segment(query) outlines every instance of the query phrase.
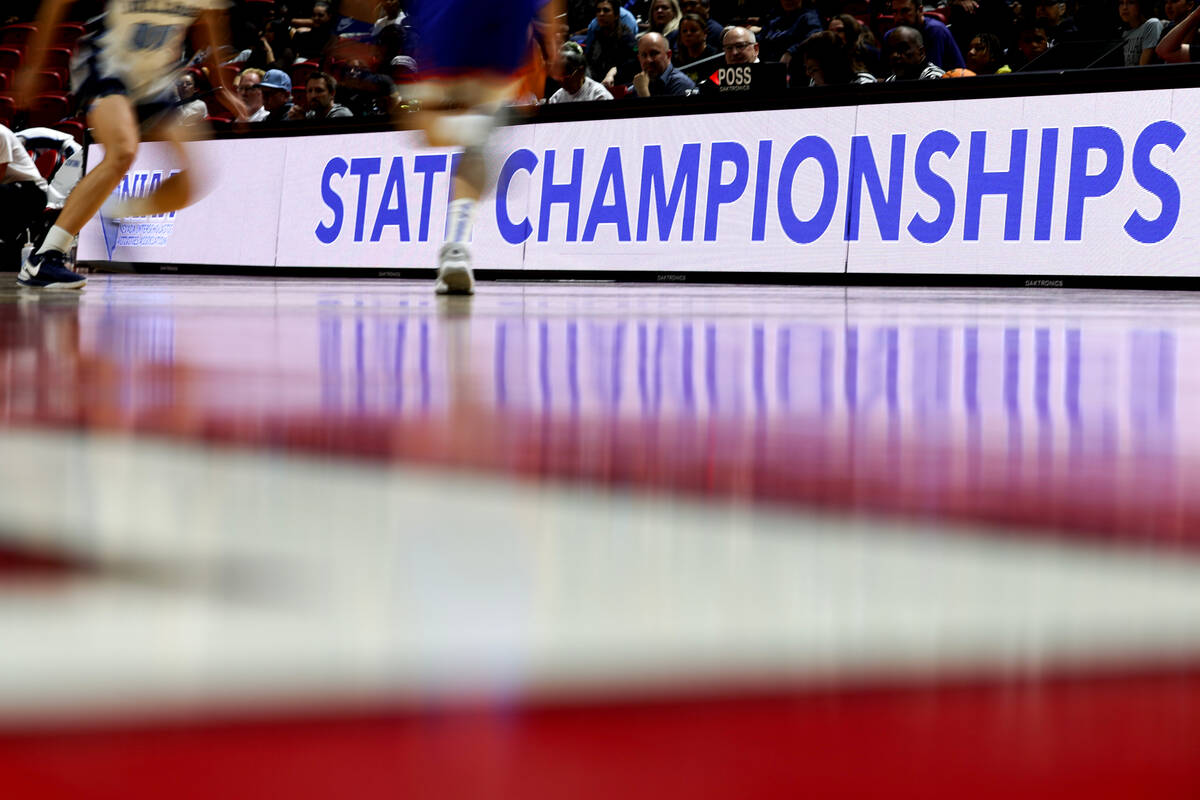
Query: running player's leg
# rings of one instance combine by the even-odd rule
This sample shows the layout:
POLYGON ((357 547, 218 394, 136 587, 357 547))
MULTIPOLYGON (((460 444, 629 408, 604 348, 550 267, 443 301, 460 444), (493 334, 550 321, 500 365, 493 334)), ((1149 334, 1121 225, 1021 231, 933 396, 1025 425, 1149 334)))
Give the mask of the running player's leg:
POLYGON ((104 146, 104 156, 100 163, 79 182, 68 197, 55 224, 46 235, 39 250, 24 263, 17 280, 21 285, 32 288, 81 288, 86 282, 86 278, 64 267, 65 254, 86 222, 96 214, 130 168, 136 155, 139 141, 137 118, 130 101, 121 94, 110 94, 98 99, 88 112, 88 120, 96 140, 104 146))
POLYGON ((143 197, 131 198, 113 208, 112 216, 117 218, 126 217, 138 217, 169 213, 180 210, 194 201, 196 197, 196 185, 193 166, 185 145, 189 141, 198 138, 207 131, 207 126, 191 126, 186 128, 169 119, 155 127, 147 138, 164 142, 171 148, 175 163, 179 170, 161 182, 154 190, 143 197))

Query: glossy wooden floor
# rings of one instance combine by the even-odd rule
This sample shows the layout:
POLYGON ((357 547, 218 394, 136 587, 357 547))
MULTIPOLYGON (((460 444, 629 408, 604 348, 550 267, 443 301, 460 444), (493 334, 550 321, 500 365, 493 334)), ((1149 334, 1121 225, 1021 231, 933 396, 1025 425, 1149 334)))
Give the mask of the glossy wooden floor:
POLYGON ((215 796, 233 776, 249 793, 285 796, 594 796, 1196 796, 1200 791, 1200 494, 1197 489, 1200 310, 1192 294, 1101 292, 483 283, 476 298, 435 298, 428 283, 95 275, 84 294, 0 293, 0 771, 27 797, 215 796))

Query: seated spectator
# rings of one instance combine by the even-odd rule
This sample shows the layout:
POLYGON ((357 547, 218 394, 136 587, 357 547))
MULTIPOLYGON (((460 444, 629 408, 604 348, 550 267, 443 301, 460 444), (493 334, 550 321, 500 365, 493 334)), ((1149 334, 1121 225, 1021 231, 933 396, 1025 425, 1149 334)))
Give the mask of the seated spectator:
POLYGON ((189 70, 182 73, 176 84, 176 94, 178 98, 177 109, 179 125, 196 125, 204 122, 208 113, 207 105, 199 98, 197 88, 197 72, 189 70))
POLYGON ((395 92, 395 84, 389 76, 373 73, 362 59, 353 59, 349 63, 341 79, 339 92, 343 103, 355 117, 387 116, 392 112, 395 92))
POLYGON ((621 23, 613 0, 597 0, 595 5, 597 26, 590 45, 585 43, 584 48, 591 77, 611 89, 614 85, 627 85, 637 71, 637 43, 633 29, 621 23))
POLYGON ((293 40, 297 58, 320 62, 330 42, 334 39, 336 22, 329 3, 322 0, 318 0, 313 6, 311 19, 297 19, 292 22, 298 27, 293 40))
MULTIPOLYGON (((919 0, 891 0, 893 14, 897 26, 908 26, 920 31, 929 62, 945 70, 965 65, 958 45, 944 23, 924 15, 923 6, 919 0)), ((890 30, 886 37, 890 38, 890 30)))
POLYGON ((800 46, 809 36, 822 30, 821 21, 815 9, 808 6, 807 0, 778 0, 778 8, 776 13, 767 23, 757 35, 763 60, 788 62, 795 56, 800 46))
POLYGON ((928 59, 921 32, 915 28, 906 25, 902 25, 892 29, 886 34, 884 43, 885 53, 892 68, 892 74, 885 79, 886 83, 900 80, 919 80, 940 79, 946 72, 928 59))
POLYGON ((595 100, 612 100, 612 95, 604 86, 587 75, 587 64, 581 46, 571 41, 561 49, 560 54, 563 69, 562 86, 549 98, 548 103, 581 102, 595 100))
POLYGON ((294 106, 292 102, 292 85, 290 77, 286 72, 278 69, 267 70, 259 85, 263 95, 263 105, 267 112, 267 116, 263 118, 262 122, 277 123, 292 118, 292 113, 294 106))
POLYGON ((711 16, 726 26, 759 27, 766 21, 773 6, 772 0, 712 0, 711 16))
POLYGON ((1081 39, 1080 32, 1073 17, 1069 16, 1066 3, 1061 0, 1037 0, 1036 17, 1039 22, 1045 26, 1045 30, 1051 46, 1066 42, 1077 41, 1081 39))
POLYGON ((853 15, 843 14, 832 17, 829 21, 827 30, 835 34, 842 42, 854 64, 855 72, 867 72, 877 76, 882 73, 882 56, 878 44, 869 28, 861 23, 853 15))
POLYGON ((306 85, 306 96, 307 110, 304 116, 305 120, 320 120, 352 117, 353 113, 348 108, 335 102, 335 96, 337 89, 337 82, 329 75, 323 72, 314 72, 308 79, 306 85))
POLYGON ((651 32, 641 35, 638 44, 638 59, 642 70, 633 77, 632 89, 639 97, 684 96, 695 88, 695 83, 671 64, 671 49, 665 37, 660 34, 651 32))
MULTIPOLYGON (((1022 10, 1022 2, 1011 2, 1007 0, 950 0, 936 4, 945 16, 944 20, 960 52, 964 54, 971 40, 979 33, 988 32, 998 36, 1003 41, 1011 41, 1017 20, 1021 15, 1030 16, 1022 10)), ((1029 0, 1025 4, 1031 13, 1038 0, 1029 0)), ((928 42, 929 34, 923 31, 928 42)))
POLYGON ((677 30, 682 14, 678 0, 651 0, 649 11, 649 17, 647 31, 657 33, 665 37, 669 36, 677 30))
MULTIPOLYGON (((684 66, 720 54, 721 50, 709 44, 706 37, 707 33, 704 21, 699 15, 688 13, 683 16, 678 31, 674 49, 673 62, 684 66)), ((690 79, 696 82, 696 76, 688 74, 690 79)))
POLYGON ((1152 63, 1155 49, 1162 35, 1162 22, 1158 19, 1150 16, 1150 3, 1146 0, 1119 0, 1118 13, 1126 30, 1123 35, 1124 47, 1124 66, 1142 65, 1152 63))
POLYGON ((263 91, 260 85, 265 74, 264 70, 253 68, 242 70, 234 83, 239 96, 245 108, 245 116, 239 117, 240 121, 249 122, 259 122, 266 118, 268 113, 263 104, 263 91))
POLYGON ((1035 21, 1028 21, 1019 26, 1015 46, 1009 49, 1007 56, 1007 62, 1011 69, 1015 71, 1023 68, 1036 58, 1046 52, 1049 48, 1048 38, 1045 29, 1042 24, 1035 21))
POLYGON ((725 65, 730 66, 738 64, 759 63, 759 47, 754 33, 747 28, 739 27, 732 27, 727 29, 723 38, 723 49, 725 65))
POLYGON ((875 83, 876 79, 871 73, 857 70, 844 41, 836 34, 829 30, 812 35, 803 43, 799 52, 803 60, 805 70, 810 86, 860 84, 875 83))
POLYGON ((1200 60, 1200 49, 1193 47, 1192 43, 1200 23, 1200 5, 1194 9, 1181 21, 1173 26, 1162 38, 1156 48, 1156 55, 1167 63, 1176 63, 1194 60, 1200 60))
POLYGON ((25 148, 36 165, 40 153, 51 151, 58 155, 58 164, 49 175, 42 176, 48 181, 47 196, 47 209, 60 210, 63 206, 67 197, 82 177, 84 152, 82 145, 69 134, 52 128, 35 127, 23 129, 16 133, 17 138, 25 148))
POLYGON ((1163 28, 1163 34, 1180 23, 1193 11, 1197 8, 1197 0, 1166 0, 1163 6, 1165 18, 1163 28))
POLYGON ((992 33, 980 33, 971 40, 966 56, 967 68, 977 75, 986 75, 1011 73, 1011 69, 1005 62, 1003 46, 999 38, 992 33))
POLYGON ((0 207, 5 210, 0 216, 0 270, 16 272, 20 267, 21 250, 27 229, 39 223, 47 205, 47 183, 38 171, 34 162, 15 134, 7 127, 0 125, 0 207))
MULTIPOLYGON (((721 42, 725 26, 711 18, 710 10, 710 0, 682 0, 680 4, 683 15, 694 14, 700 17, 706 33, 707 42, 716 52, 720 52, 721 42)), ((668 39, 677 50, 677 38, 679 34, 678 28, 675 32, 667 35, 668 39)), ((679 25, 682 25, 682 17, 679 25)))
MULTIPOLYGON (((629 9, 620 4, 618 0, 614 0, 613 6, 619 18, 619 25, 627 29, 636 37, 639 28, 637 19, 629 9)), ((600 15, 595 6, 596 0, 592 0, 593 15, 587 28, 583 44, 586 53, 594 40, 601 25, 600 15)))
POLYGON ((380 34, 386 27, 393 26, 402 26, 405 22, 407 16, 401 8, 401 0, 382 0, 381 6, 383 14, 374 24, 372 31, 372 40, 378 40, 380 34))

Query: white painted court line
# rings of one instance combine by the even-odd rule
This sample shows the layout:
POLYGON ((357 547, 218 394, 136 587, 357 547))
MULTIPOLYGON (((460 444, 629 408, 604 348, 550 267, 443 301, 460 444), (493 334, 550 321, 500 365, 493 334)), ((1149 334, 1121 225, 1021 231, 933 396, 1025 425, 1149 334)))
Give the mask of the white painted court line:
POLYGON ((0 721, 286 704, 392 700, 467 692, 599 695, 750 681, 898 678, 966 670, 1024 670, 1200 656, 1200 558, 1084 543, 973 535, 964 525, 927 530, 922 526, 514 482, 496 478, 115 437, 35 431, 1 431, 0 526, 3 539, 95 558, 113 570, 60 584, 9 579, 0 585, 0 721))

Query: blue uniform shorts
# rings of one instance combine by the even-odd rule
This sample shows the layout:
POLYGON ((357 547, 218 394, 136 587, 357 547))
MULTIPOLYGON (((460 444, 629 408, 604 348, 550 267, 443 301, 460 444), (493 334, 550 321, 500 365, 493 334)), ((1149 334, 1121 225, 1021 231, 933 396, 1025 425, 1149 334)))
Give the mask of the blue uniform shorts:
POLYGON ((536 18, 545 0, 418 0, 412 5, 413 27, 419 38, 417 61, 421 75, 450 77, 477 72, 512 74, 525 65, 529 44, 528 32, 530 23, 536 18))

